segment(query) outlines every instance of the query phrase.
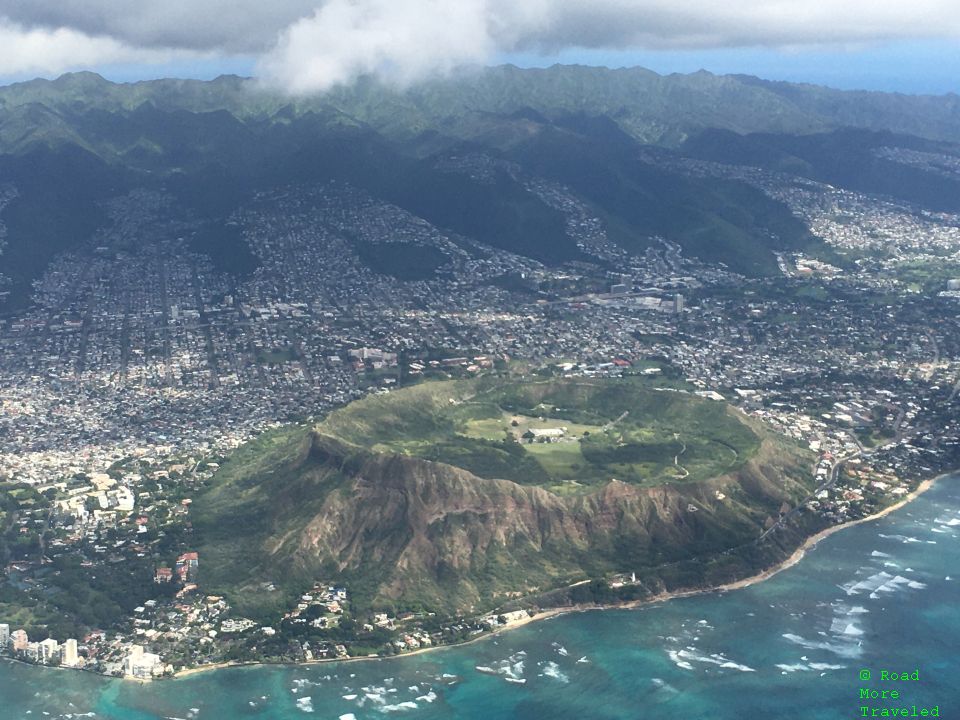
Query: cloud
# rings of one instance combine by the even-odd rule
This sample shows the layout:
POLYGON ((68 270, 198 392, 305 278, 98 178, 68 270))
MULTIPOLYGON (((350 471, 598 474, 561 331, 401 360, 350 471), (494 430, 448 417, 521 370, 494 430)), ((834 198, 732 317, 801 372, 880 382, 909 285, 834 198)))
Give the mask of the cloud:
POLYGON ((69 28, 91 36, 108 36, 134 47, 161 49, 180 49, 204 52, 213 51, 235 54, 264 53, 275 45, 278 35, 298 20, 311 14, 324 4, 324 0, 0 0, 0 16, 22 26, 48 29, 69 28))
POLYGON ((265 80, 279 82, 294 92, 322 91, 338 84, 348 83, 359 75, 374 73, 392 83, 405 85, 436 73, 444 73, 464 64, 481 63, 496 53, 497 46, 488 28, 488 18, 484 0, 457 0, 456 4, 442 0, 330 0, 321 10, 295 23, 283 33, 276 47, 261 62, 260 69, 265 80))
POLYGON ((133 47, 111 37, 101 36, 91 36, 70 28, 42 29, 27 29, 0 19, 0 76, 13 76, 33 74, 57 74, 70 70, 116 64, 161 64, 183 54, 182 52, 133 47))
POLYGON ((753 46, 799 46, 915 38, 960 37, 960 7, 952 0, 843 0, 724 0, 598 0, 588 3, 556 1, 547 3, 548 11, 537 28, 532 28, 520 38, 521 49, 554 48, 574 46, 599 49, 666 48, 696 49, 753 46))
POLYGON ((465 65, 487 62, 500 53, 520 52, 549 54, 565 48, 609 49, 696 49, 742 47, 805 47, 932 38, 960 38, 960 2, 945 0, 659 0, 271 0, 0 0, 0 17, 9 21, 1 26, 17 41, 19 64, 29 64, 33 46, 40 48, 33 60, 36 67, 47 67, 42 48, 50 48, 63 64, 76 52, 72 66, 96 62, 99 55, 122 57, 143 52, 247 53, 260 57, 259 69, 263 77, 294 92, 319 92, 371 72, 390 82, 406 84, 465 65))
POLYGON ((922 37, 960 37, 960 6, 953 0, 847 0, 843 4, 828 0, 727 0, 721 3, 711 0, 424 0, 331 0, 324 7, 282 31, 278 44, 261 62, 262 75, 294 92, 322 91, 368 73, 405 84, 467 64, 484 62, 499 52, 552 52, 571 47, 597 49, 693 49, 752 46, 799 48, 827 43, 858 43, 922 37))

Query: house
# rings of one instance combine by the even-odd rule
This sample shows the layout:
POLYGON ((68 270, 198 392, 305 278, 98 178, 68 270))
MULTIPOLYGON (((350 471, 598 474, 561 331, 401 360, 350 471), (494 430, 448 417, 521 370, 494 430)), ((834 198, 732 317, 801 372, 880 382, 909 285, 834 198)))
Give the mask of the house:
POLYGON ((199 565, 199 556, 197 552, 188 552, 181 555, 176 562, 176 572, 182 582, 186 582, 195 578, 199 565))

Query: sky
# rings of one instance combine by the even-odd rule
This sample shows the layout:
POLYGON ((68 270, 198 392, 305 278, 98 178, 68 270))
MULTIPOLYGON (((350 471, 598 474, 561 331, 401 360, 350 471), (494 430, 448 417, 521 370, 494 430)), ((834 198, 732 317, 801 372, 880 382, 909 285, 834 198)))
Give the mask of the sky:
POLYGON ((0 0, 0 82, 55 76, 67 71, 92 70, 118 82, 169 76, 208 79, 227 72, 253 77, 292 94, 316 94, 371 74, 388 83, 403 87, 469 66, 510 62, 522 66, 545 66, 560 62, 620 67, 640 65, 662 73, 707 70, 718 74, 740 73, 840 87, 919 93, 960 92, 960 2, 953 0, 531 0, 182 0, 0 0))

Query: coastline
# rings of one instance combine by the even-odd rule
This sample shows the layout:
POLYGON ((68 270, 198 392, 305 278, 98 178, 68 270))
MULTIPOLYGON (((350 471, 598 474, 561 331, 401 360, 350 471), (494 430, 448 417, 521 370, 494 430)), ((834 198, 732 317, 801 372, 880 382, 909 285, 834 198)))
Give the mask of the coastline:
POLYGON ((806 553, 824 539, 835 533, 847 528, 877 520, 886 516, 910 503, 933 487, 937 481, 954 473, 949 473, 929 479, 923 480, 916 489, 906 495, 899 501, 874 514, 862 518, 826 528, 806 539, 786 560, 767 570, 745 579, 719 586, 713 590, 733 590, 743 588, 770 578, 781 571, 793 566, 803 559, 806 553))
POLYGON ((869 516, 826 528, 807 538, 788 558, 767 569, 743 579, 711 587, 667 592, 639 600, 603 605, 580 605, 545 609, 529 617, 458 643, 433 646, 395 655, 386 656, 315 659, 298 663, 272 663, 257 661, 242 662, 231 661, 184 669, 165 679, 180 679, 219 669, 262 666, 298 667, 330 663, 342 663, 380 661, 411 657, 448 648, 461 647, 502 634, 538 622, 573 613, 596 611, 632 609, 676 599, 718 592, 739 590, 764 581, 800 562, 806 553, 826 538, 844 529, 880 519, 902 508, 930 489, 941 479, 957 473, 951 472, 924 480, 912 491, 895 503, 869 516))

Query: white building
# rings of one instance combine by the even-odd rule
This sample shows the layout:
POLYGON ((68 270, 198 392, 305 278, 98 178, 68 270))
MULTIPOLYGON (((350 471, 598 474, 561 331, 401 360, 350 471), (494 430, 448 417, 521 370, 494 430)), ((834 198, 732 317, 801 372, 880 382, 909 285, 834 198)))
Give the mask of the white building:
POLYGON ((135 505, 135 495, 128 487, 121 486, 111 493, 111 499, 116 501, 118 511, 125 512, 132 512, 135 505))
POLYGON ((533 439, 558 439, 562 438, 566 435, 567 429, 566 427, 560 427, 558 428, 547 428, 539 429, 533 428, 528 431, 533 439))
POLYGON ((23 629, 19 629, 11 633, 10 640, 12 650, 19 652, 26 651, 29 643, 29 639, 27 634, 23 629))
POLYGON ((7 649, 10 643, 10 628, 9 624, 0 624, 0 650, 4 650, 7 649))
POLYGON ((39 643, 39 660, 44 663, 48 663, 56 659, 59 659, 60 653, 60 647, 58 642, 52 638, 47 638, 39 643))
POLYGON ((123 670, 125 675, 139 679, 149 679, 156 675, 162 673, 163 667, 160 656, 152 653, 145 653, 143 646, 137 645, 133 645, 129 655, 123 660, 123 670))
POLYGON ((77 640, 69 637, 62 646, 61 655, 61 664, 65 667, 76 667, 79 665, 78 646, 77 640))

